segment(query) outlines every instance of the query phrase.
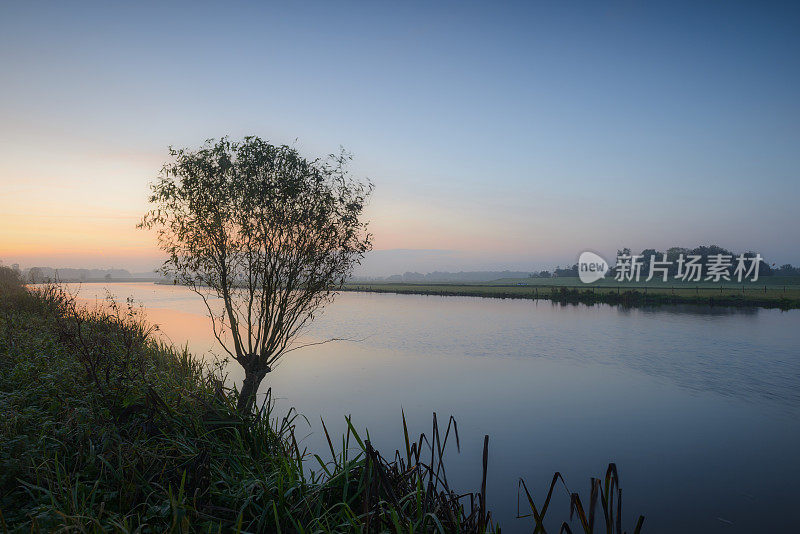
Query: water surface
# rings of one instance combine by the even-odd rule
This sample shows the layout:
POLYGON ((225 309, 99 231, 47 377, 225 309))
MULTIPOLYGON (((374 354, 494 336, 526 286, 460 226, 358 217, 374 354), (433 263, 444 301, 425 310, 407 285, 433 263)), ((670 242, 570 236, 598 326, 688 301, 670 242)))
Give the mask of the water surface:
MULTIPOLYGON (((448 453, 448 478, 457 488, 478 489, 483 434, 491 435, 487 500, 506 533, 531 531, 530 520, 517 519, 517 479, 522 476, 540 500, 555 469, 563 473, 572 490, 587 494, 590 475, 600 476, 610 460, 617 463, 622 478, 624 513, 629 531, 637 513, 646 515, 645 532, 726 532, 787 531, 799 496, 800 449, 800 311, 756 310, 686 306, 628 310, 604 305, 559 305, 550 302, 408 295, 343 293, 310 328, 303 341, 345 338, 356 340, 317 345, 291 352, 264 381, 279 396, 281 410, 294 406, 311 421, 299 430, 310 450, 328 450, 318 429, 321 416, 332 431, 343 432, 345 414, 352 414, 356 427, 368 428, 373 441, 387 453, 402 444, 401 406, 415 433, 429 430, 432 411, 458 420, 462 449, 448 453)), ((132 283, 82 285, 79 296, 91 300, 104 297, 106 289, 119 298, 134 297, 173 342, 209 359, 222 353, 213 338, 202 300, 186 288, 132 283)), ((548 513, 566 520, 569 506, 563 495, 548 513)), ((232 381, 242 379, 235 365, 230 367, 232 381)))

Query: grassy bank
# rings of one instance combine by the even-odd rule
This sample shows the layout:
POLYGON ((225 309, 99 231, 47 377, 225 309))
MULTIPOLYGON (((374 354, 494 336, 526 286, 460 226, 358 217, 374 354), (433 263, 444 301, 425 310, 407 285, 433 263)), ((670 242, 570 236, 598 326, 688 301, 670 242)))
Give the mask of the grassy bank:
MULTIPOLYGON (((319 532, 497 532, 483 497, 485 489, 472 493, 456 493, 445 482, 443 453, 458 436, 452 420, 440 429, 435 417, 432 431, 415 440, 406 435, 405 445, 388 459, 372 448, 367 435, 360 435, 350 423, 347 435, 328 440, 330 448, 323 457, 299 449, 294 432, 295 413, 277 417, 268 398, 250 418, 236 415, 236 391, 226 387, 218 369, 207 368, 186 353, 160 343, 130 305, 98 310, 79 309, 70 297, 52 285, 29 290, 0 275, 0 531, 9 532, 319 532)), ((618 490, 616 472, 610 468, 603 483, 593 478, 591 500, 585 511, 577 494, 570 495, 578 531, 592 532, 597 499, 612 516, 597 521, 613 525, 618 490)), ((543 524, 549 498, 539 510, 524 488, 531 525, 543 524)), ((484 443, 483 477, 485 481, 488 437, 484 443)))
POLYGON ((609 280, 590 285, 581 284, 577 279, 548 279, 545 284, 536 279, 512 283, 508 281, 489 282, 481 284, 458 284, 448 283, 434 284, 353 282, 346 285, 345 290, 368 292, 448 296, 465 296, 512 299, 543 299, 565 303, 582 303, 586 304, 605 303, 614 305, 637 306, 669 304, 695 304, 717 306, 757 307, 787 309, 800 309, 800 287, 793 278, 787 286, 786 279, 775 283, 741 285, 699 284, 652 284, 618 285, 609 280))

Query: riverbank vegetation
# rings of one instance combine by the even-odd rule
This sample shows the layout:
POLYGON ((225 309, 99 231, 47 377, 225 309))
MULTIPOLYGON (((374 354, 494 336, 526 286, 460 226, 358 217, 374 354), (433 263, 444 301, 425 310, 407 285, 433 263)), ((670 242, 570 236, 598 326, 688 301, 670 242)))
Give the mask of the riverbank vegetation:
POLYGON ((559 303, 606 304, 628 306, 645 306, 675 304, 690 304, 720 306, 776 308, 785 310, 800 308, 800 286, 794 278, 787 278, 776 284, 774 278, 763 284, 732 285, 708 284, 621 284, 604 280, 594 284, 581 284, 578 278, 570 279, 548 279, 546 283, 504 280, 479 284, 424 284, 353 282, 346 285, 342 290, 351 291, 448 296, 468 296, 489 298, 547 300, 559 303))
MULTIPOLYGON (((237 410, 237 391, 226 386, 221 367, 207 367, 187 353, 161 343, 131 303, 89 310, 79 308, 70 296, 54 285, 26 290, 11 269, 0 268, 0 531, 5 532, 312 532, 499 532, 484 499, 489 437, 484 439, 483 484, 478 492, 459 493, 448 486, 443 457, 460 440, 453 420, 440 426, 434 414, 432 432, 411 438, 404 418, 405 446, 388 458, 372 447, 367 433, 359 433, 349 419, 347 434, 334 440, 325 429, 329 450, 323 455, 302 450, 294 433, 297 414, 276 415, 270 394, 247 416, 237 410)), ((576 494, 569 494, 577 531, 590 532, 610 526, 609 532, 622 532, 615 517, 619 500, 616 471, 610 469, 603 484, 594 478, 587 507, 576 494)), ((530 507, 526 516, 544 533, 544 518, 553 490, 552 484, 546 500, 539 510, 524 485, 523 501, 530 507)))

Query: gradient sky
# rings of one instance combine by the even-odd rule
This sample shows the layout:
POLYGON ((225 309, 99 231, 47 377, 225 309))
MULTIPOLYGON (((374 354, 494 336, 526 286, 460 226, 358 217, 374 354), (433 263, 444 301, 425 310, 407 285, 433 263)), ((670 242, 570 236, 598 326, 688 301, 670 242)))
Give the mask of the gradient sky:
POLYGON ((159 264, 153 236, 133 227, 146 208, 147 186, 167 157, 168 145, 196 147, 207 137, 257 135, 274 142, 294 144, 307 156, 328 154, 342 145, 355 154, 354 173, 373 179, 376 189, 369 210, 377 253, 369 274, 438 269, 528 269, 570 263, 586 248, 612 256, 617 249, 718 244, 739 251, 755 249, 773 261, 800 264, 798 200, 800 192, 800 10, 787 4, 613 2, 481 3, 233 3, 4 3, 0 9, 0 258, 6 263, 63 267, 119 267, 141 272, 159 264))

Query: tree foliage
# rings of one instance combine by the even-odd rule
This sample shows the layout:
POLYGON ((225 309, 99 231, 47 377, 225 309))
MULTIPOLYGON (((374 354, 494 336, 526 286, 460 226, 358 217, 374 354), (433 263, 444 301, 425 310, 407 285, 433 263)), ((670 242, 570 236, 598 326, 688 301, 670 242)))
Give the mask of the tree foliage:
POLYGON ((139 226, 156 230, 159 246, 169 255, 160 271, 201 294, 210 314, 215 336, 228 354, 243 366, 246 378, 242 388, 243 405, 250 405, 259 383, 284 353, 293 350, 292 342, 319 310, 333 298, 371 246, 371 235, 361 216, 373 185, 352 179, 346 166, 352 157, 343 152, 324 159, 305 159, 292 147, 273 145, 254 136, 238 142, 209 140, 200 150, 170 149, 173 161, 164 166, 157 181, 151 185, 151 209, 143 218, 139 226), (214 297, 222 300, 222 309, 211 304, 214 297))

